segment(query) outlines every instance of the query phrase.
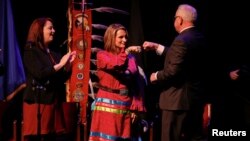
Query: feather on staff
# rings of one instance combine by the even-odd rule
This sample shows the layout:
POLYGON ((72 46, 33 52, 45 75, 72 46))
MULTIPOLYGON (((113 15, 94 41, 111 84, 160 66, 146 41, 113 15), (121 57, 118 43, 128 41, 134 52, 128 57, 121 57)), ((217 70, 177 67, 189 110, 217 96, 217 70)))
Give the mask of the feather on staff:
POLYGON ((98 53, 96 52, 103 50, 97 47, 92 47, 91 50, 92 53, 98 53))
POLYGON ((96 59, 90 59, 91 63, 94 63, 92 64, 96 65, 97 61, 96 59))
POLYGON ((97 70, 90 70, 90 73, 97 76, 97 70))
POLYGON ((90 9, 98 12, 103 12, 114 13, 118 13, 126 15, 129 15, 129 13, 123 10, 118 9, 110 7, 98 7, 100 8, 96 8, 90 9))
POLYGON ((102 29, 106 30, 107 28, 107 26, 102 24, 92 24, 92 27, 98 29, 102 29))
POLYGON ((91 37, 93 40, 97 40, 98 41, 103 42, 103 36, 97 35, 91 35, 91 37))
POLYGON ((90 89, 91 92, 89 96, 93 99, 95 99, 94 89, 93 88, 92 81, 93 80, 89 79, 89 83, 90 89))

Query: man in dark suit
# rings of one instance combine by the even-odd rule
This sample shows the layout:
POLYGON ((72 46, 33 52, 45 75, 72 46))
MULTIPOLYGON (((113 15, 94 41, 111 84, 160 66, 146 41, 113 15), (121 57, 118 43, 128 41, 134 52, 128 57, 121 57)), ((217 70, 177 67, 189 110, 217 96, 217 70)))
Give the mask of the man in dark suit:
POLYGON ((194 141, 203 140, 202 129, 204 102, 204 97, 205 89, 204 82, 206 74, 205 73, 205 56, 206 49, 204 36, 199 32, 197 30, 195 26, 195 22, 197 18, 197 12, 195 8, 190 5, 184 4, 179 6, 175 14, 174 27, 179 34, 174 40, 169 48, 165 47, 164 46, 153 42, 145 41, 142 46, 146 50, 152 49, 156 50, 156 53, 160 55, 165 55, 164 68, 151 74, 150 81, 154 83, 159 82, 164 86, 163 90, 160 96, 159 105, 162 111, 162 130, 161 141, 180 141, 184 137, 185 139, 194 141))

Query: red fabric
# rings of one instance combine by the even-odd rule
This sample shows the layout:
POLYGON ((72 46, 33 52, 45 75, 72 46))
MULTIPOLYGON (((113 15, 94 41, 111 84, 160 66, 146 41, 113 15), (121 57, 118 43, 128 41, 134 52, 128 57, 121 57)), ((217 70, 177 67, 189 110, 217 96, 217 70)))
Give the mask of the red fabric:
POLYGON ((130 107, 130 110, 142 112, 146 112, 147 111, 144 105, 144 101, 142 97, 140 96, 133 96, 132 101, 132 103, 130 107))
POLYGON ((63 108, 65 120, 66 133, 70 133, 74 132, 77 124, 78 116, 77 118, 78 114, 77 103, 73 102, 65 102, 67 103, 63 103, 63 108))
MULTIPOLYGON (((123 70, 119 69, 115 69, 115 68, 120 67, 125 64, 125 63, 127 56, 125 52, 123 52, 117 55, 112 54, 105 51, 101 51, 97 53, 97 74, 99 78, 99 83, 103 86, 114 89, 122 89, 126 88, 126 86, 117 80, 112 74, 105 72, 107 71, 102 71, 99 69, 110 70, 108 71, 112 70, 122 74, 124 72, 118 72, 123 70)), ((131 72, 130 73, 134 74, 138 71, 137 70, 136 64, 134 58, 129 60, 129 64, 127 69, 131 72)))
POLYGON ((210 120, 211 116, 210 118, 211 114, 210 116, 211 108, 210 110, 211 106, 210 104, 206 104, 204 108, 203 119, 203 129, 205 134, 208 134, 208 127, 210 123, 210 120))
MULTIPOLYGON (((66 129, 64 129, 63 120, 61 115, 61 111, 56 108, 54 104, 49 104, 51 105, 46 104, 42 104, 40 105, 41 119, 41 134, 45 134, 57 132, 57 133, 62 132, 66 129)), ((38 126, 37 117, 37 113, 38 105, 36 104, 28 104, 24 102, 23 105, 23 135, 37 135, 37 124, 38 126)))
MULTIPOLYGON (((130 123, 131 125, 130 113, 124 114, 119 114, 107 112, 102 111, 94 110, 92 116, 92 120, 90 132, 96 132, 103 133, 109 135, 127 138, 131 137, 130 136, 130 123)), ((122 96, 115 94, 114 94, 100 90, 99 90, 98 94, 98 98, 104 98, 112 100, 117 100, 125 102, 130 102, 130 98, 126 96, 122 96)), ((105 106, 100 102, 96 102, 96 106, 100 106, 101 105, 104 107, 108 108, 112 108, 121 110, 125 110, 129 111, 129 107, 128 106, 124 106, 110 105, 106 104, 105 106)))
MULTIPOLYGON (((130 137, 131 120, 130 109, 132 101, 132 96, 124 96, 117 94, 112 93, 99 89, 95 100, 96 102, 94 106, 94 110, 92 116, 92 120, 90 132, 90 136, 89 140, 107 140, 106 136, 110 137, 110 141, 115 140, 120 137, 125 139, 130 137), (124 113, 111 112, 112 110, 119 111, 124 111, 124 113), (105 109, 109 109, 106 112, 97 108, 97 107, 105 109)), ((97 73, 99 80, 100 85, 110 88, 115 89, 125 89, 128 87, 123 83, 113 76, 119 75, 117 76, 122 76, 124 71, 116 68, 122 68, 125 64, 128 56, 123 52, 117 55, 112 54, 105 51, 99 51, 97 54, 97 73), (112 74, 115 73, 116 75, 112 74)), ((127 69, 133 74, 137 73, 137 67, 134 58, 129 58, 128 65, 127 69)), ((144 108, 137 107, 134 109, 142 109, 144 108)), ((135 105, 139 106, 136 102, 135 105)))
POLYGON ((69 90, 67 98, 67 102, 80 102, 80 106, 81 122, 86 125, 87 120, 86 115, 86 111, 88 99, 88 93, 89 84, 88 86, 89 78, 90 64, 90 60, 92 41, 91 37, 92 33, 92 15, 91 10, 87 9, 84 12, 84 13, 80 10, 73 9, 71 12, 72 12, 72 20, 72 31, 70 31, 72 34, 72 42, 68 43, 70 44, 70 50, 75 51, 76 51, 77 55, 77 56, 73 63, 72 68, 72 73, 71 77, 69 81, 69 90), (83 67, 79 67, 80 63, 83 67))

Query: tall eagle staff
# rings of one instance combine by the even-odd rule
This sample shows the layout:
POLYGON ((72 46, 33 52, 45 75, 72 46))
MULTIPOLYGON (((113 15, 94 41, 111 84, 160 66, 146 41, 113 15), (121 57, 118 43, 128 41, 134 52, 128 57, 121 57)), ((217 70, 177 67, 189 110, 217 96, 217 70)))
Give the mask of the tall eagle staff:
POLYGON ((68 47, 70 51, 74 49, 77 53, 77 58, 73 64, 72 73, 71 77, 67 86, 67 102, 76 102, 76 106, 78 110, 78 116, 77 127, 76 140, 79 141, 81 140, 82 130, 82 125, 84 132, 84 141, 87 141, 88 136, 87 127, 86 110, 88 98, 88 92, 89 70, 90 55, 91 41, 91 17, 92 17, 90 12, 86 10, 85 3, 86 5, 86 0, 79 1, 75 2, 74 0, 69 0, 68 15, 68 47), (78 9, 74 9, 77 4, 78 9))

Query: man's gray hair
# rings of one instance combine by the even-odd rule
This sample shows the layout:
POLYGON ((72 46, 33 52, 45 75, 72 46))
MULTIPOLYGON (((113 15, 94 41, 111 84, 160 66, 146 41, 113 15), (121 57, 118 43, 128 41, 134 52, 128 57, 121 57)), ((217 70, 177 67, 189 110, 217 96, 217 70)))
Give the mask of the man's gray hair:
POLYGON ((184 19, 183 20, 187 21, 194 22, 197 20, 197 13, 196 9, 192 6, 187 4, 182 4, 180 5, 179 6, 177 10, 176 15, 176 16, 180 16, 184 19))

